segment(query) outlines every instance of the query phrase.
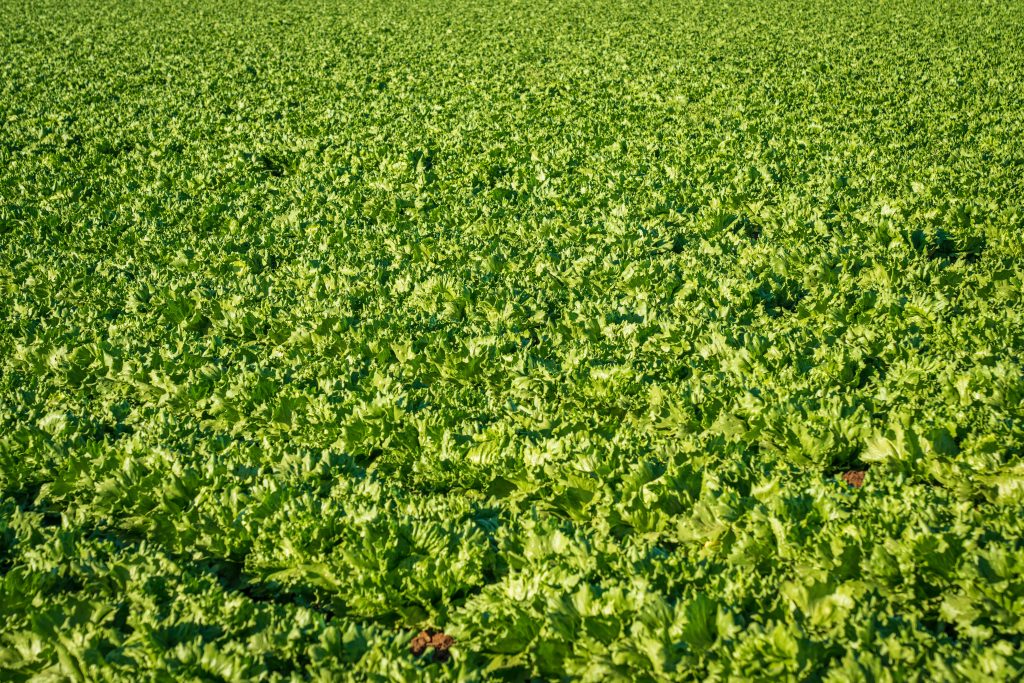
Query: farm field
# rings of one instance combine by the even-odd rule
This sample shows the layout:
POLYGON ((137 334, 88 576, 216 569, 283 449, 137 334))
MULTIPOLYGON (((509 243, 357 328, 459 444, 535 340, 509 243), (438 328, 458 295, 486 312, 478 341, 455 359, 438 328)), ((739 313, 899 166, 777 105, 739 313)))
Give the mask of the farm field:
POLYGON ((1000 681, 1024 678, 1024 2, 491 0, 0 1, 0 681, 649 680, 1000 681))

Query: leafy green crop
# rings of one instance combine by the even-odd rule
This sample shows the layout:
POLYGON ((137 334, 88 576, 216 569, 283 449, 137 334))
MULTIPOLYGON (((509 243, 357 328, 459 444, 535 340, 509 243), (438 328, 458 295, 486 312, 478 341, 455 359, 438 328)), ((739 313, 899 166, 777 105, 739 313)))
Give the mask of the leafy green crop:
POLYGON ((1010 2, 684 2, 393 0, 0 2, 0 680, 174 680, 1019 680, 1024 674, 1024 3, 1010 2))

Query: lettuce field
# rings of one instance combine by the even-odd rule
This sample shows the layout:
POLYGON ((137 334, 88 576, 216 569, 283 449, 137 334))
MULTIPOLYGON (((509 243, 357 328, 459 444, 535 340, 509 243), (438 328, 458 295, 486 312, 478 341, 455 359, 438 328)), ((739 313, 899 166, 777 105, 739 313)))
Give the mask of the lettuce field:
POLYGON ((0 0, 0 681, 609 680, 1001 681, 1024 676, 1024 1, 570 0, 149 0, 0 0))

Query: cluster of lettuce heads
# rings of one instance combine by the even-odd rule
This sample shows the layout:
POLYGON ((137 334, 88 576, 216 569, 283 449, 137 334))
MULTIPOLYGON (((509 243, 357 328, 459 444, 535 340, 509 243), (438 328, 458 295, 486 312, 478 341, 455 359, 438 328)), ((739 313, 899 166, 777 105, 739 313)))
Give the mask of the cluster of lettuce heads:
POLYGON ((1021 2, 642 2, 513 0, 38 2, 0 1, 0 680, 693 680, 999 680, 1024 676, 1024 112, 1021 2), (448 660, 408 649, 421 629, 455 638, 448 660), (848 472, 866 472, 861 488, 845 483, 848 472))

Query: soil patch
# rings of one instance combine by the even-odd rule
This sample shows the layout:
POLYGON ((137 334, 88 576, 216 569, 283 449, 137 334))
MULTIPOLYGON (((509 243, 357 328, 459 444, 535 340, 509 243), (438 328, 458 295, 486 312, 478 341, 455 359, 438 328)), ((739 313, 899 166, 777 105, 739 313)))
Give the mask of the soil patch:
POLYGON ((841 476, 844 482, 853 487, 858 488, 862 487, 865 479, 866 471, 860 470, 852 470, 843 473, 841 476))
POLYGON ((421 631, 418 635, 413 638, 410 644, 410 649, 415 658, 424 654, 428 648, 433 648, 433 657, 434 661, 442 662, 447 660, 451 656, 449 651, 455 641, 452 637, 442 632, 435 632, 421 631))

